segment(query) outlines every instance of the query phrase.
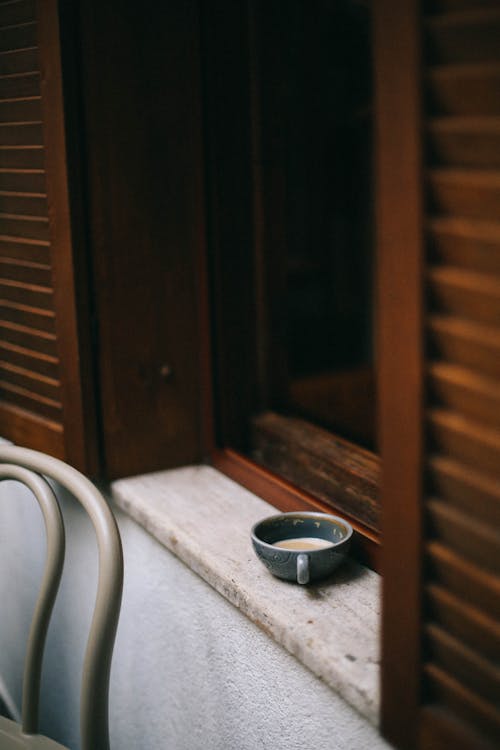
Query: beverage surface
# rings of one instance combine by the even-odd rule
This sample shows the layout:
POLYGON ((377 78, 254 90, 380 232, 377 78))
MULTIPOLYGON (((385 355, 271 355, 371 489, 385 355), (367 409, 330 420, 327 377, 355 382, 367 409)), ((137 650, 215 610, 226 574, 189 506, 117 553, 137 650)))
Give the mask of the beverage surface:
POLYGON ((310 537, 304 537, 302 538, 294 538, 279 540, 273 543, 273 546, 291 550, 317 550, 326 548, 332 546, 332 543, 328 540, 320 538, 310 537))

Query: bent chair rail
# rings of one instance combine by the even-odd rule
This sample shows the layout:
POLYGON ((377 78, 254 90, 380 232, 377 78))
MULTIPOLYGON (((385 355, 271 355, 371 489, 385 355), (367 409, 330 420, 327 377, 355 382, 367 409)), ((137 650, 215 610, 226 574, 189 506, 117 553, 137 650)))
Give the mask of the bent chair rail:
POLYGON ((34 739, 38 730, 38 708, 43 651, 46 634, 62 571, 64 556, 64 527, 58 503, 47 478, 53 480, 66 489, 80 502, 90 517, 97 537, 99 562, 98 585, 93 617, 86 649, 82 679, 80 715, 82 750, 109 750, 108 707, 108 696, 111 659, 120 609, 123 583, 123 558, 120 536, 115 519, 106 501, 94 485, 78 471, 61 461, 33 450, 12 446, 0 446, 0 480, 12 479, 23 483, 32 491, 42 510, 47 538, 47 553, 44 573, 29 635, 23 681, 23 697, 21 735, 34 739))

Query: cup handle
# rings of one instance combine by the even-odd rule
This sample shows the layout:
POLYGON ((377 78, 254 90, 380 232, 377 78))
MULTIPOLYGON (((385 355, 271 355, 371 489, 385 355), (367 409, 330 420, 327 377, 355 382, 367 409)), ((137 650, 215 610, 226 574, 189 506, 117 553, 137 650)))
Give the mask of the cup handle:
POLYGON ((297 557, 297 582, 300 584, 307 584, 309 581, 309 559, 308 555, 304 554, 299 554, 297 557))

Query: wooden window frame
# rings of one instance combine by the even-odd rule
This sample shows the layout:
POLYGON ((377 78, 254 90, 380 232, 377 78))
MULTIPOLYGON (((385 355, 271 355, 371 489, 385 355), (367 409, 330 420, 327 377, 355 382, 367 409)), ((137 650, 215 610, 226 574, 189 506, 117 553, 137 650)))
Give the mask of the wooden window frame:
POLYGON ((383 573, 382 660, 383 666, 381 727, 385 736, 399 748, 408 747, 408 738, 416 738, 418 726, 417 707, 421 688, 420 647, 421 574, 423 423, 423 352, 417 344, 423 341, 423 217, 421 107, 420 18, 417 0, 399 3, 383 0, 377 4, 375 35, 379 65, 377 69, 378 175, 380 187, 378 201, 378 248, 379 328, 378 332, 380 445, 382 463, 383 530, 382 569, 383 573), (395 110, 399 112, 401 127, 393 128, 395 110), (386 43, 388 29, 392 40, 391 48, 386 43), (393 60, 398 54, 402 64, 395 66, 393 60))

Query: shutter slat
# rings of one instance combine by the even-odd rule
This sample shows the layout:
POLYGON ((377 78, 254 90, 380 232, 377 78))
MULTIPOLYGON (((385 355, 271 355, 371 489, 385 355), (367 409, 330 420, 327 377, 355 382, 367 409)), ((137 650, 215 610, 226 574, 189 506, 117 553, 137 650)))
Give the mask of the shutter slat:
POLYGON ((46 195, 42 193, 22 193, 11 191, 4 191, 0 190, 0 213, 32 216, 37 217, 46 217, 48 212, 46 195))
POLYGON ((39 414, 57 422, 61 420, 62 405, 60 401, 44 396, 36 391, 16 385, 0 379, 0 399, 7 399, 19 407, 34 411, 39 414))
POLYGON ((452 636, 443 629, 433 624, 429 624, 426 628, 426 632, 429 654, 431 661, 437 662, 454 678, 465 684, 483 698, 493 704, 497 703, 500 695, 500 670, 474 651, 452 636))
POLYGON ((496 9, 482 9, 443 14, 429 18, 426 25, 428 49, 428 57, 433 62, 444 62, 451 63, 495 61, 500 60, 500 49, 498 42, 500 31, 500 10, 496 9))
POLYGON ((491 220, 493 224, 480 225, 476 231, 474 222, 462 222, 462 231, 480 239, 483 232, 490 241, 496 241, 500 247, 500 228, 498 223, 493 223, 498 220, 500 201, 500 171, 444 169, 434 169, 429 172, 428 179, 433 212, 450 215, 458 222, 457 232, 460 230, 460 218, 491 220))
POLYGON ((447 66, 430 69, 427 76, 427 84, 430 103, 435 113, 440 116, 448 115, 453 116, 500 116, 500 65, 496 63, 487 65, 447 66))
POLYGON ((18 345, 24 348, 42 353, 54 358, 57 357, 56 336, 46 331, 39 329, 34 329, 22 324, 13 323, 6 319, 0 320, 0 337, 3 341, 18 345))
POLYGON ((430 534, 439 539, 453 551, 462 551, 465 559, 491 572, 498 574, 500 570, 500 534, 492 527, 484 522, 476 516, 458 509, 440 500, 428 500, 426 506, 430 520, 430 534))
POLYGON ((428 322, 430 340, 433 350, 433 358, 439 357, 453 363, 467 367, 494 378, 500 377, 500 332, 498 328, 455 318, 450 316, 430 315, 428 322))
POLYGON ((435 584, 428 584, 425 588, 428 602, 429 616, 434 622, 442 626, 452 635, 463 642, 489 660, 500 660, 500 629, 499 622, 470 604, 467 600, 461 599, 450 592, 445 588, 435 584))
POLYGON ((27 193, 45 193, 46 187, 45 174, 44 170, 16 170, 0 169, 0 190, 5 191, 27 193))
POLYGON ((65 456, 63 427, 60 422, 52 420, 8 402, 0 401, 0 423, 10 426, 9 433, 10 439, 22 446, 29 443, 30 447, 55 456, 65 456))
POLYGON ((57 357, 25 347, 3 340, 0 331, 0 357, 14 364, 55 379, 59 379, 59 361, 57 357))
POLYGON ((436 14, 446 12, 454 12, 468 10, 476 11, 479 9, 498 9, 498 0, 435 0, 428 9, 429 15, 433 13, 436 14))
POLYGON ((60 387, 59 381, 53 379, 35 372, 22 368, 8 362, 3 362, 0 358, 0 381, 5 382, 32 392, 34 391, 42 396, 59 403, 61 398, 60 387))
POLYGON ((429 392, 433 400, 439 407, 462 412, 464 416, 484 423, 493 427, 500 428, 500 384, 494 378, 489 378, 462 367, 445 362, 434 363, 429 366, 429 392))
POLYGON ((38 145, 12 146, 0 146, 0 168, 31 169, 44 169, 44 154, 43 147, 38 145))
POLYGON ((426 546, 427 561, 430 579, 459 598, 467 601, 474 607, 489 613, 494 618, 498 619, 500 615, 500 582, 498 576, 465 559, 461 553, 449 549, 440 542, 428 542, 426 546))
POLYGON ((419 748, 437 750, 480 750, 498 750, 497 744, 471 724, 465 721, 455 713, 448 708, 438 704, 427 704, 419 712, 419 748))
POLYGON ((50 267, 43 264, 17 260, 5 259, 0 257, 0 278, 15 281, 19 281, 28 284, 45 287, 49 287, 51 283, 51 276, 50 267))
POLYGON ((55 318, 53 311, 41 310, 17 303, 13 303, 0 299, 0 319, 30 328, 40 330, 54 334, 56 333, 55 322, 55 318))
POLYGON ((458 167, 471 166, 475 168, 485 168, 489 169, 500 168, 500 118, 486 117, 448 117, 431 119, 427 123, 427 128, 431 163, 458 167))
POLYGON ((49 310, 53 309, 53 294, 52 289, 40 286, 27 284, 20 282, 0 278, 0 299, 4 299, 13 302, 24 304, 31 307, 49 310))
POLYGON ((500 528, 500 484, 496 478, 492 478, 483 474, 474 467, 465 466, 460 462, 446 456, 431 456, 428 465, 429 477, 432 483, 432 490, 449 503, 469 513, 475 513, 486 522, 500 528))
MULTIPOLYGON (((429 243, 429 255, 432 262, 480 272, 500 275, 500 236, 497 223, 450 217, 446 216, 430 220, 427 225, 427 231, 429 243)), ((454 196, 450 191, 446 196, 440 191, 440 197, 447 201, 460 200, 456 190, 454 196)), ((479 208, 479 199, 477 211, 487 212, 492 204, 483 196, 483 207, 479 208)), ((468 202, 470 212, 474 211, 475 199, 468 202)), ((482 190, 478 189, 478 195, 482 190)))
POLYGON ((40 263, 46 265, 50 265, 50 249, 48 241, 34 240, 11 237, 4 235, 0 235, 0 257, 7 259, 18 259, 24 261, 40 263))
POLYGON ((0 124, 0 145, 23 145, 27 146, 34 145, 42 145, 43 139, 42 124, 39 122, 14 122, 12 123, 4 123, 0 124))
POLYGON ((33 47, 37 45, 36 30, 36 22, 27 22, 27 23, 5 27, 0 30, 0 51, 6 51, 23 49, 33 47))
POLYGON ((14 98, 28 98, 40 95, 40 76, 38 72, 33 72, 5 75, 0 75, 0 100, 4 100, 14 98))
POLYGON ((435 408, 428 411, 428 419, 429 437, 432 445, 439 446, 440 451, 478 470, 483 471, 493 477, 500 475, 500 431, 492 429, 474 421, 466 418, 460 413, 435 408))
POLYGON ((476 693, 465 686, 458 680, 452 677, 443 669, 433 664, 427 664, 425 670, 426 674, 430 681, 435 699, 441 701, 465 720, 470 722, 493 739, 500 740, 500 713, 495 706, 479 697, 476 693))
POLYGON ((0 53, 0 69, 3 74, 27 73, 38 69, 39 65, 38 60, 38 49, 35 47, 30 48, 0 53))
POLYGON ((0 213, 0 225, 4 233, 11 236, 32 239, 49 240, 49 235, 48 216, 34 216, 0 213))
POLYGON ((459 268, 436 266, 431 266, 428 272, 429 280, 429 287, 432 293, 432 300, 434 309, 444 315, 455 315, 476 322, 496 325, 500 325, 500 279, 489 274, 482 274, 459 268))
POLYGON ((37 96, 27 99, 23 99, 17 98, 13 100, 4 101, 0 101, 0 122, 4 123, 21 122, 39 122, 41 119, 41 98, 37 96))
POLYGON ((34 0, 14 0, 13 2, 9 2, 1 6, 0 7, 0 27, 10 26, 31 21, 35 15, 35 4, 34 0))

